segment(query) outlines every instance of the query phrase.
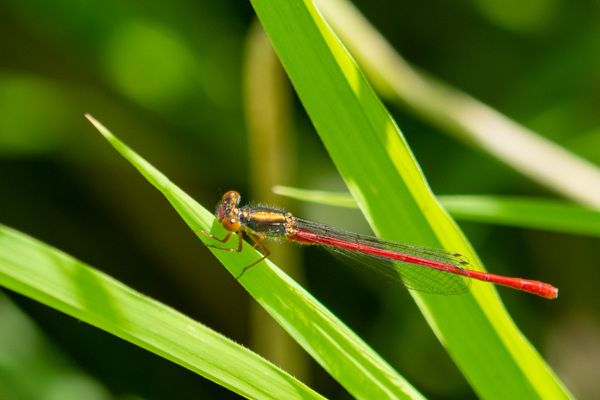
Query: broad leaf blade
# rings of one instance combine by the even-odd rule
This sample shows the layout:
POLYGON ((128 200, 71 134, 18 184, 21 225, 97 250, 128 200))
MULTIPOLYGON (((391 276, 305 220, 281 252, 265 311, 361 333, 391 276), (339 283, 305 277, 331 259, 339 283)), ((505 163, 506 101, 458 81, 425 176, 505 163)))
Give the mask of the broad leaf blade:
MULTIPOLYGON (((246 289, 299 344, 356 398, 372 399, 387 398, 407 398, 418 399, 422 396, 396 373, 393 369, 347 327, 311 296, 270 262, 266 260, 245 273, 239 281, 246 289)), ((145 176, 169 201, 193 230, 201 229, 207 230, 217 221, 210 214, 147 162, 115 137, 104 127, 90 116, 87 117, 113 146, 145 176)), ((240 254, 210 249, 236 278, 244 268, 262 256, 250 247, 246 245, 240 254)), ((200 238, 208 244, 215 244, 214 240, 199 233, 200 238)), ((223 236, 223 228, 216 226, 212 233, 223 236)))
POLYGON ((274 399, 321 398, 320 396, 287 374, 254 353, 161 303, 142 295, 112 278, 49 246, 13 229, 0 225, 0 284, 6 287, 124 339, 174 362, 242 395, 253 398, 274 399))
MULTIPOLYGON (((477 257, 454 223, 436 203, 411 153, 395 124, 351 58, 310 2, 277 2, 254 0, 253 4, 305 108, 337 167, 368 220, 379 235, 386 238, 423 245, 442 247, 465 254, 473 262, 474 269, 482 269, 477 257)), ((413 293, 416 301, 434 331, 480 397, 504 399, 519 393, 524 397, 568 397, 567 393, 541 357, 523 337, 502 305, 494 289, 487 284, 475 282, 470 295, 445 297, 413 293)))

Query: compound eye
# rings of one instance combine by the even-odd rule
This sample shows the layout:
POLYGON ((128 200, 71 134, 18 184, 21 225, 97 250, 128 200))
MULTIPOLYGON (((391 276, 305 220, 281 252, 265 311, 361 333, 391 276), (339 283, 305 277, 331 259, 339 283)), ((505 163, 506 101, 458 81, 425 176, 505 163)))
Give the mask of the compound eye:
POLYGON ((239 230, 241 226, 241 224, 239 220, 235 218, 231 218, 227 219, 224 219, 222 222, 223 226, 226 230, 231 232, 235 232, 239 230))
POLYGON ((240 198, 240 196, 238 192, 234 191, 227 191, 223 196, 222 201, 225 203, 238 203, 240 198))

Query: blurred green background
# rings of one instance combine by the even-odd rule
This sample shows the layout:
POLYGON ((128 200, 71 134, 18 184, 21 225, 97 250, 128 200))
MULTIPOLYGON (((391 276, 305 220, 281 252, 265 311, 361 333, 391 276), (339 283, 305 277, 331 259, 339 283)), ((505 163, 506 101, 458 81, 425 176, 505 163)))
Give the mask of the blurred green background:
MULTIPOLYGON (((0 222, 45 241, 249 347, 260 349, 272 333, 256 322, 263 321, 245 292, 200 243, 158 193, 106 143, 82 115, 87 111, 209 209, 226 190, 237 189, 245 199, 284 205, 296 214, 353 230, 368 231, 359 212, 295 203, 262 194, 261 184, 268 182, 322 190, 345 189, 291 87, 283 85, 282 105, 289 100, 288 141, 281 155, 281 168, 289 171, 278 181, 279 171, 261 171, 257 155, 270 139, 256 134, 248 140, 247 115, 260 120, 263 114, 251 105, 262 89, 248 72, 246 57, 254 16, 250 3, 227 1, 27 1, 4 0, 0 7, 0 222)), ((405 58, 422 69, 459 88, 595 164, 600 164, 600 8, 596 2, 478 0, 468 3, 360 1, 355 4, 405 58)), ((574 394, 581 398, 600 398, 599 240, 595 238, 458 221, 491 273, 543 280, 561 288, 558 300, 550 301, 503 288, 498 291, 517 324, 574 394)), ((303 272, 294 272, 308 289, 428 397, 440 399, 475 398, 473 393, 437 340, 406 292, 374 283, 350 271, 317 249, 307 249, 295 256, 304 261, 303 272)), ((107 334, 8 291, 3 291, 32 319, 41 339, 52 344, 51 356, 93 380, 97 398, 193 399, 237 397, 218 385, 107 334)), ((557 196, 472 147, 466 147, 402 109, 389 106, 436 194, 487 194, 551 197, 557 196)), ((0 398, 37 399, 21 385, 60 385, 48 370, 27 367, 44 361, 30 348, 26 355, 13 352, 27 338, 13 320, 3 316, 0 329, 0 398)), ((293 362, 266 349, 261 352, 329 398, 349 398, 343 389, 297 348, 293 362)), ((70 381, 67 391, 82 399, 77 384, 70 381)), ((277 254, 286 244, 269 246, 277 254)))

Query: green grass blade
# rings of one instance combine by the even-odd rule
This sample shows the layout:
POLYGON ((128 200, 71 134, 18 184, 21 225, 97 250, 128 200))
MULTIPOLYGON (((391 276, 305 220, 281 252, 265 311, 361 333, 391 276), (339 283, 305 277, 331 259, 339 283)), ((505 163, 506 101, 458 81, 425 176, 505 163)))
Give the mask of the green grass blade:
MULTIPOLYGON (((382 359, 347 327, 303 289, 267 260, 246 272, 239 281, 246 289, 299 344, 356 398, 372 399, 395 398, 421 398, 420 394, 406 382, 382 359)), ((193 200, 147 162, 115 137, 104 127, 91 117, 87 116, 108 141, 152 183, 169 201, 193 230, 201 229, 208 231, 214 225, 212 233, 219 237, 224 237, 225 233, 212 215, 193 200)), ((260 257, 259 253, 249 246, 244 246, 242 253, 234 253, 211 249, 216 256, 235 277, 239 276, 242 270, 260 257)), ((214 245, 215 241, 199 233, 199 237, 206 243, 214 245)), ((266 383, 269 379, 259 379, 260 373, 256 372, 256 385, 266 383)))
POLYGON ((438 197, 446 210, 457 219, 464 220, 553 231, 583 235, 600 236, 600 211, 591 210, 577 205, 560 201, 534 198, 516 198, 493 196, 481 196, 442 196, 438 197))
POLYGON ((326 191, 322 191, 302 189, 279 185, 275 185, 272 189, 274 193, 283 196, 302 201, 347 208, 357 208, 359 207, 355 199, 348 193, 341 193, 326 191))
MULTIPOLYGON (((436 197, 443 206, 455 219, 469 221, 568 233, 595 236, 600 236, 600 212, 588 209, 575 204, 554 200, 535 198, 488 196, 476 195, 445 195, 436 197)), ((357 204, 350 194, 321 191, 306 190, 282 186, 274 186, 273 191, 278 194, 299 200, 341 207, 358 208, 357 204)))
MULTIPOLYGON (((397 127, 345 49, 323 20, 311 2, 277 2, 253 0, 253 5, 281 60, 303 104, 331 157, 373 228, 382 237, 416 244, 447 248, 467 255, 476 269, 483 269, 476 255, 454 223, 437 204, 397 127)), ((485 283, 474 283, 470 294, 462 296, 436 296, 419 293, 412 293, 428 322, 478 395, 490 399, 521 398, 567 398, 569 394, 545 362, 519 331, 506 311, 493 288, 485 283)))
POLYGON ((237 393, 251 398, 274 399, 322 398, 307 387, 251 351, 227 339, 203 325, 156 301, 142 295, 108 276, 57 250, 22 233, 0 224, 0 285, 31 298, 126 340, 189 369, 237 393))

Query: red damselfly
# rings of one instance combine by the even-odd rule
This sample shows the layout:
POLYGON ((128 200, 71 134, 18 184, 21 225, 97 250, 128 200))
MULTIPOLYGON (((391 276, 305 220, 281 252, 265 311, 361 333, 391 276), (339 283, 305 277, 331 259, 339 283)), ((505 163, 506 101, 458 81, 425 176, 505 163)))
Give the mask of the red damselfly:
POLYGON ((216 211, 216 216, 218 220, 228 232, 224 238, 220 239, 204 231, 199 231, 207 236, 225 244, 236 231, 239 235, 238 247, 233 249, 214 246, 210 247, 233 252, 241 252, 243 243, 242 234, 246 234, 264 256, 244 269, 238 279, 249 269, 269 256, 270 252, 262 242, 264 238, 279 238, 302 244, 322 246, 331 252, 351 258, 376 273, 397 282, 410 289, 437 294, 462 294, 470 289, 472 279, 488 282, 512 288, 552 299, 558 297, 558 289, 548 284, 526 279, 506 277, 469 269, 470 265, 467 259, 460 254, 445 250, 400 243, 375 237, 348 232, 319 223, 298 218, 286 211, 261 206, 257 207, 240 206, 240 194, 234 191, 225 193, 216 211))

